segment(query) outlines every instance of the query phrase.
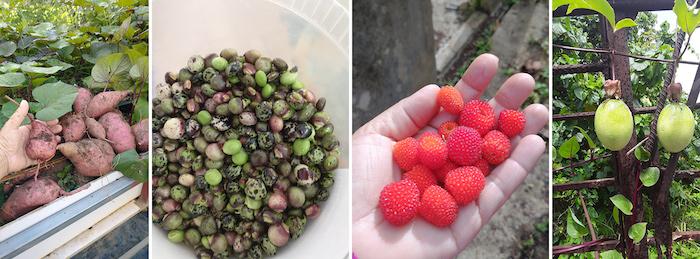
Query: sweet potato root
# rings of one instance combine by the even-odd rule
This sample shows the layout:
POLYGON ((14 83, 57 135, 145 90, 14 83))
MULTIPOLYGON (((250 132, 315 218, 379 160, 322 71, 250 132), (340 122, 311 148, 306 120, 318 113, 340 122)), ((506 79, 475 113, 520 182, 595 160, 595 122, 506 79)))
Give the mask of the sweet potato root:
POLYGON ((63 139, 67 142, 74 142, 82 139, 85 134, 86 130, 86 124, 81 115, 75 113, 69 114, 63 117, 60 122, 62 126, 62 133, 63 139))
POLYGON ((98 118, 104 114, 108 112, 113 111, 120 101, 130 93, 127 91, 109 91, 107 92, 103 92, 96 95, 91 99, 87 107, 86 113, 88 117, 94 118, 98 118))
POLYGON ((78 94, 74 102, 73 107, 74 112, 80 114, 84 114, 87 107, 89 103, 93 96, 89 89, 83 88, 79 88, 78 90, 78 94))
POLYGON ((106 137, 106 133, 104 127, 96 120, 93 118, 87 117, 85 118, 85 122, 87 129, 88 133, 94 138, 101 139, 105 139, 106 137))
POLYGON ((149 128, 148 130, 149 124, 148 119, 144 119, 135 124, 131 126, 132 133, 134 134, 136 142, 137 150, 141 152, 145 152, 148 151, 149 145, 149 128))
POLYGON ((121 153, 130 149, 134 149, 136 147, 135 138, 128 123, 124 119, 121 114, 114 112, 109 112, 100 117, 99 122, 104 127, 106 134, 106 139, 109 140, 116 153, 121 153))
POLYGON ((78 173, 85 176, 100 176, 109 172, 112 171, 112 164, 115 154, 110 144, 103 140, 95 139, 83 139, 77 142, 68 142, 58 145, 58 150, 71 161, 78 173))
POLYGON ((58 143, 58 139, 48 127, 44 122, 37 120, 33 120, 31 124, 31 128, 29 134, 29 139, 25 148, 25 151, 28 157, 31 159, 39 161, 46 161, 50 159, 55 155, 56 149, 58 143))
POLYGON ((0 212, 0 218, 7 222, 15 219, 33 210, 38 207, 48 203, 58 198, 61 194, 62 190, 56 182, 48 178, 42 178, 35 180, 29 180, 17 187, 15 189, 3 205, 0 212))

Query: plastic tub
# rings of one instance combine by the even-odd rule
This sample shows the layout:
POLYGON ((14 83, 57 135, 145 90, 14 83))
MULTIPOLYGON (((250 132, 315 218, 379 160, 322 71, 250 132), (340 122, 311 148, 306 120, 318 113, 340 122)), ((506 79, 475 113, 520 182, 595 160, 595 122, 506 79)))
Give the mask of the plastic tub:
MULTIPOLYGON (((152 1, 152 41, 151 46, 153 86, 164 81, 163 76, 168 71, 176 71, 185 65, 187 58, 193 54, 205 55, 226 48, 236 48, 240 53, 249 49, 259 49, 265 56, 283 58, 291 65, 298 66, 300 70, 299 79, 319 97, 325 97, 328 104, 325 109, 332 118, 341 146, 340 169, 336 171, 336 181, 329 200, 322 204, 320 217, 310 222, 300 239, 291 241, 277 252, 276 258, 344 258, 349 256, 349 174, 348 170, 349 124, 349 64, 348 49, 349 19, 348 12, 334 1, 323 0, 291 1, 222 1, 152 1)), ((186 246, 172 243, 167 239, 165 231, 156 225, 152 225, 152 256, 156 258, 195 257, 194 250, 186 246)))

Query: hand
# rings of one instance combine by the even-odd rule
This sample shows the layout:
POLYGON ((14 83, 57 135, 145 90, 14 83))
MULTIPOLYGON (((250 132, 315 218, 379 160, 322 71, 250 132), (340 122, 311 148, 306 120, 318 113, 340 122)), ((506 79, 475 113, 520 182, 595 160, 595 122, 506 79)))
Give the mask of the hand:
MULTIPOLYGON (((375 258, 453 258, 469 244, 497 210, 501 207, 534 167, 545 150, 545 142, 536 134, 548 123, 549 113, 546 107, 540 104, 530 105, 523 110, 527 121, 522 133, 512 139, 512 150, 510 158, 494 169, 486 179, 485 187, 477 201, 459 208, 457 220, 448 228, 438 228, 417 216, 413 221, 401 227, 396 227, 385 221, 377 207, 379 195, 384 186, 401 178, 401 171, 392 159, 392 148, 395 142, 411 136, 416 137, 425 131, 435 131, 443 121, 456 120, 457 116, 441 111, 435 100, 440 87, 434 85, 428 85, 391 107, 353 133, 352 146, 353 175, 352 192, 353 251, 360 259, 375 258)), ((455 87, 461 92, 465 101, 479 98, 498 70, 498 57, 485 53, 474 60, 455 87)), ((502 109, 518 109, 534 89, 534 79, 528 74, 521 73, 512 76, 504 82, 494 98, 489 101, 497 115, 502 109)))
MULTIPOLYGON (((0 158, 0 179, 4 178, 8 173, 18 171, 27 167, 34 165, 38 162, 27 157, 25 147, 29 139, 30 125, 20 126, 27 115, 29 108, 27 102, 23 100, 15 112, 0 130, 0 158)), ((46 123, 54 134, 60 133, 62 129, 61 125, 58 125, 58 120, 53 120, 46 123)))

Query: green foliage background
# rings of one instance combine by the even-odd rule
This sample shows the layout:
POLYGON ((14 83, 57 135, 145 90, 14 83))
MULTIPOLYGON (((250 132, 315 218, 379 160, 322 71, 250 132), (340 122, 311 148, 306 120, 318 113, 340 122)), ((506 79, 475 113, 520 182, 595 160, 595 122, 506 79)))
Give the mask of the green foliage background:
MULTIPOLYGON (((556 121, 552 126, 553 163, 552 168, 556 169, 571 163, 604 155, 610 152, 602 148, 595 135, 592 119, 584 120, 556 121)), ((564 114, 595 110, 604 97, 602 88, 604 79, 602 73, 589 73, 553 77, 553 114, 564 114)), ((579 244, 591 239, 576 191, 553 192, 553 245, 579 244)), ((634 21, 639 25, 629 28, 628 45, 631 53, 644 56, 668 59, 672 56, 675 29, 666 23, 660 24, 660 29, 656 29, 656 15, 649 13, 640 13, 634 21)), ((671 188, 671 203, 673 231, 700 230, 700 182, 687 181, 683 182, 674 181, 671 188)), ((599 48, 601 41, 597 16, 554 18, 552 25, 553 43, 586 48, 599 48)), ((663 80, 668 66, 662 63, 630 59, 632 85, 635 99, 635 107, 655 106, 659 93, 663 88, 663 80)), ((618 239, 618 222, 614 216, 619 213, 608 199, 618 193, 613 188, 581 189, 597 236, 618 239)), ((613 168, 610 159, 601 159, 577 168, 563 170, 553 174, 553 184, 601 178, 612 177, 613 168)), ((553 65, 594 63, 600 60, 600 54, 566 51, 553 48, 553 65)), ((696 139, 683 151, 678 164, 679 170, 700 168, 700 140, 696 139)), ((700 245, 695 242, 675 242, 674 247, 674 256, 678 258, 700 258, 700 245)), ((635 115, 636 136, 639 141, 647 134, 652 115, 635 115)), ((583 254, 563 255, 559 258, 593 258, 593 252, 583 254)), ((645 198, 645 221, 652 222, 649 206, 649 200, 645 198)), ((602 258, 618 258, 615 251, 601 254, 602 258)), ((665 165, 669 154, 661 150, 661 164, 665 165)), ((656 255, 654 248, 650 248, 650 257, 655 259, 656 255)), ((653 236, 653 229, 648 232, 653 236)))

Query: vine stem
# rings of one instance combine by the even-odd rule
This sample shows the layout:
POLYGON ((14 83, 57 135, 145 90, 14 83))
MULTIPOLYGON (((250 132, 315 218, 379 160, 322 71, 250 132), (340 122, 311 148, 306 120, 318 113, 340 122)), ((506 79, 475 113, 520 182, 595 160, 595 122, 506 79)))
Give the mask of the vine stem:
MULTIPOLYGON (((602 49, 583 48, 563 45, 559 44, 552 44, 552 46, 556 48, 570 50, 586 52, 597 53, 609 53, 618 56, 623 56, 643 60, 660 62, 667 63, 674 63, 676 60, 662 59, 630 54, 616 52, 612 53, 614 51, 602 49)), ((679 60, 679 63, 695 65, 700 65, 700 62, 695 61, 679 60)))
POLYGON ((626 154, 626 156, 629 156, 631 154, 645 142, 649 139, 649 136, 646 137, 629 150, 626 154))

